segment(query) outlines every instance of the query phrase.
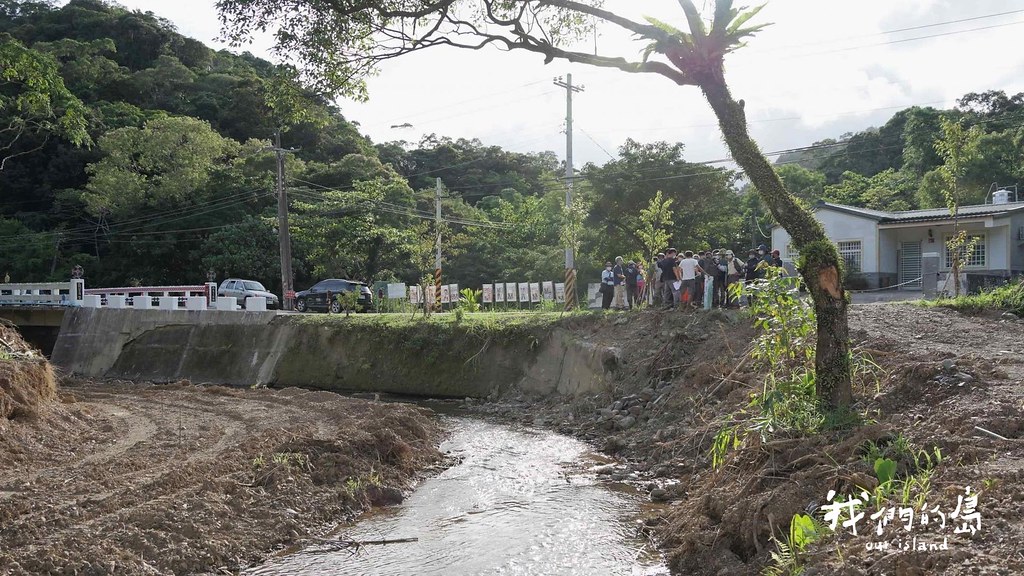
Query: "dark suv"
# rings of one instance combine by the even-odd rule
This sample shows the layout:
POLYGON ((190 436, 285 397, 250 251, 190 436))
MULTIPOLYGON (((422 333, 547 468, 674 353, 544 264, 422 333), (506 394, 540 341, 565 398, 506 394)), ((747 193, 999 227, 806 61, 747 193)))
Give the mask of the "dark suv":
POLYGON ((357 310, 365 312, 373 309, 372 293, 365 283, 351 280, 339 279, 327 279, 319 282, 310 288, 296 293, 295 309, 300 312, 304 312, 312 310, 329 311, 333 313, 341 313, 341 307, 335 296, 342 292, 359 291, 357 310))

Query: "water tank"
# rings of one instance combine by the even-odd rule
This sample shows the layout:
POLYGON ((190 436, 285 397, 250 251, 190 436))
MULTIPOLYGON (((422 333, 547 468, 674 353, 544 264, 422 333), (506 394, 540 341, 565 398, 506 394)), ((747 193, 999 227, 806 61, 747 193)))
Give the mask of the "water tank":
POLYGON ((994 192, 992 197, 993 199, 993 204, 1005 204, 1009 202, 1010 195, 1010 191, 1006 189, 999 189, 994 192))

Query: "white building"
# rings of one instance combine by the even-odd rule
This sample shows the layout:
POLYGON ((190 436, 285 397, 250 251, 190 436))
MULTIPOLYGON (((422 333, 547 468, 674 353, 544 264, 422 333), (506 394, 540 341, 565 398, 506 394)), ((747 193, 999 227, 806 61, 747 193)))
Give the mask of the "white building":
MULTIPOLYGON (((848 287, 853 289, 886 287, 901 284, 903 289, 920 289, 921 254, 931 252, 938 253, 940 275, 948 274, 951 262, 945 243, 953 234, 953 220, 947 208, 889 212, 821 202, 814 207, 814 215, 822 224, 828 237, 836 243, 848 269, 848 287)), ((971 290, 1015 275, 1024 274, 1024 201, 1009 201, 1009 194, 996 191, 993 204, 962 206, 959 211, 959 226, 977 240, 972 253, 966 256, 966 264, 962 269, 971 290)), ((796 263, 798 255, 787 232, 778 225, 772 228, 772 246, 780 250, 783 261, 796 263)))

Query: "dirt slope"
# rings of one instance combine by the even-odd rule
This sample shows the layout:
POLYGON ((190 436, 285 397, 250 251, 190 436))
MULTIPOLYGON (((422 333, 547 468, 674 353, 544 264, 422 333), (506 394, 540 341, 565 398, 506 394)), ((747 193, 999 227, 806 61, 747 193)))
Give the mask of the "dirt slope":
MULTIPOLYGON (((612 315, 580 337, 620 349, 616 391, 567 404, 552 402, 540 406, 525 398, 482 410, 528 415, 525 419, 588 438, 620 458, 619 466, 600 470, 614 480, 634 481, 649 488, 656 506, 643 529, 668 553, 673 572, 688 575, 759 575, 777 548, 771 537, 784 538, 793 515, 815 509, 820 519, 829 489, 852 496, 878 483, 864 456, 869 441, 885 447, 901 435, 919 450, 939 450, 944 458, 931 480, 928 502, 951 512, 968 485, 978 497, 983 530, 971 535, 940 532, 935 525, 901 533, 890 528, 885 537, 865 536, 875 525, 866 519, 857 538, 842 530, 827 537, 800 558, 808 574, 1024 574, 1024 558, 1018 545, 1024 532, 1024 321, 1008 315, 966 316, 950 310, 901 304, 872 304, 852 307, 850 321, 855 348, 882 367, 877 377, 861 374, 856 384, 857 409, 868 421, 852 430, 799 439, 778 435, 765 444, 754 433, 728 455, 723 466, 712 471, 710 451, 717 434, 735 418, 748 424, 750 395, 761 387, 764 375, 742 361, 754 334, 747 322, 735 314, 688 312, 612 315), (916 537, 929 542, 948 534, 949 551, 866 551, 867 542, 916 537), (976 430, 976 425, 1008 439, 1001 441, 976 430)), ((906 457, 898 463, 901 474, 911 465, 906 457)))
POLYGON ((307 536, 318 536, 371 503, 399 502, 419 471, 438 461, 438 428, 417 408, 344 398, 329 392, 250 390, 190 386, 186 383, 165 386, 82 382, 62 387, 59 404, 34 418, 16 419, 0 438, 0 572, 7 574, 187 574, 239 569, 307 536))

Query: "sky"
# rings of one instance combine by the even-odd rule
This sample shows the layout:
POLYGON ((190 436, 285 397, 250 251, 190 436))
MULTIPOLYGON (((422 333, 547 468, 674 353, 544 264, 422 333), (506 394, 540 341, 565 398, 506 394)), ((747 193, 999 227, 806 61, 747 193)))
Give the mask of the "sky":
MULTIPOLYGON (((1016 47, 1024 27, 1024 0, 770 0, 752 23, 773 23, 726 60, 726 77, 736 99, 743 98, 752 135, 766 152, 780 151, 880 125, 900 109, 913 105, 949 108, 965 93, 999 89, 1011 94, 1024 91, 1024 51, 1016 47)), ((572 74, 573 83, 585 88, 573 98, 574 165, 608 162, 625 140, 683 142, 687 161, 712 161, 728 157, 712 112, 697 88, 677 85, 662 76, 628 74, 618 71, 556 61, 545 65, 540 55, 489 50, 472 51, 442 47, 387 61, 378 76, 368 79, 369 102, 337 101, 343 114, 375 142, 404 140, 414 144, 426 135, 472 138, 516 152, 552 151, 565 158, 566 90, 553 85, 553 78, 572 74)), ((173 22, 180 32, 218 48, 219 22, 213 0, 117 0, 130 9, 150 11, 173 22)), ((676 0, 606 0, 605 7, 638 21, 649 15, 685 29, 684 19, 676 0)), ((611 29, 603 29, 586 43, 601 54, 636 60, 643 45, 611 29)), ((270 37, 262 36, 245 49, 273 61, 270 37)))

